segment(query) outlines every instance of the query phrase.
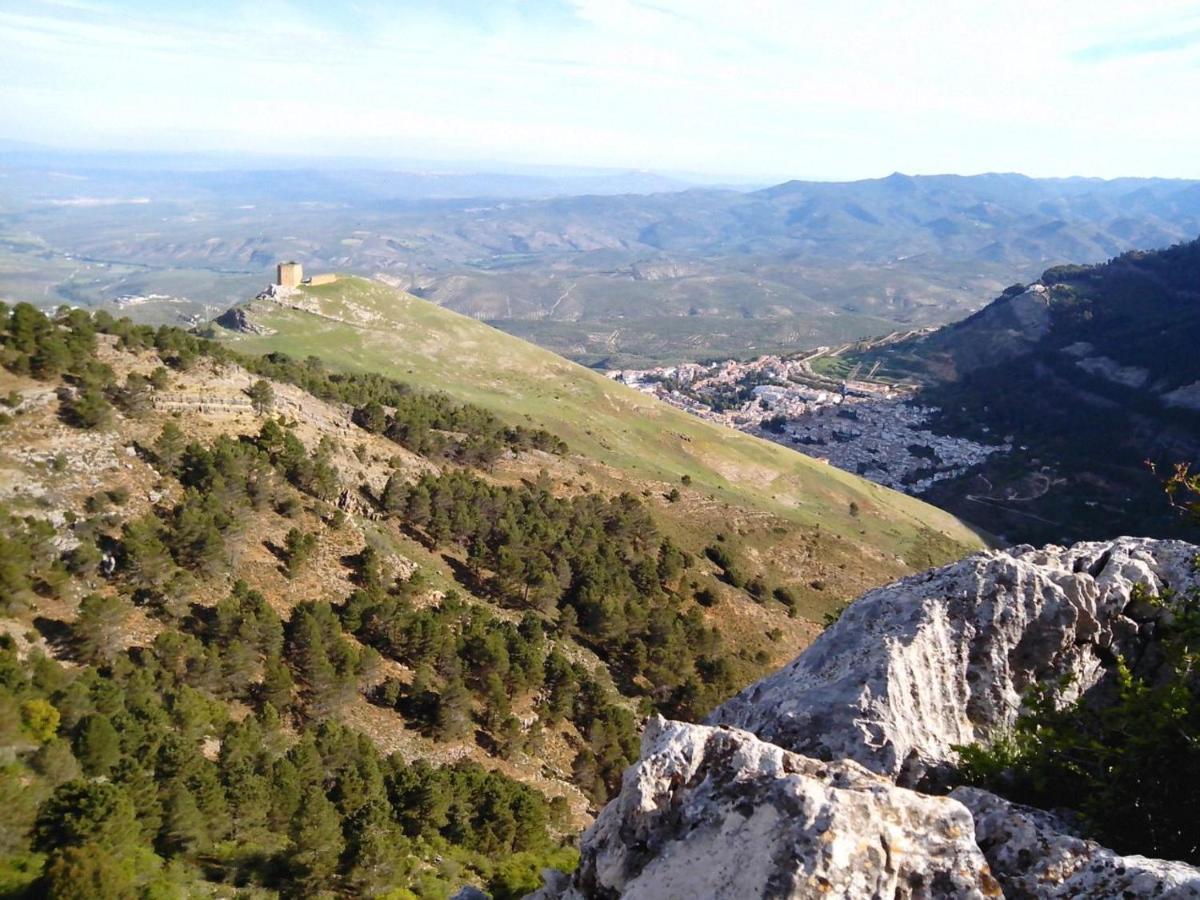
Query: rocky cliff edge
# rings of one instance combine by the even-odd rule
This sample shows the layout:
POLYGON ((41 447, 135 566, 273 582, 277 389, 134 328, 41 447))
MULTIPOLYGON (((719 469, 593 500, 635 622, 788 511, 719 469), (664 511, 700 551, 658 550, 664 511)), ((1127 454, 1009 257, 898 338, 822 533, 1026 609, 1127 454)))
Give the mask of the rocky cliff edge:
POLYGON ((1027 691, 1037 683, 1069 683, 1076 694, 1101 683, 1119 656, 1136 662, 1152 642, 1155 628, 1171 606, 1146 602, 1147 594, 1182 594, 1200 586, 1199 548, 1184 542, 1123 538, 1113 541, 979 554, 867 593, 790 665, 740 692, 699 726, 653 718, 647 725, 639 761, 626 772, 621 791, 581 839, 581 863, 574 876, 552 876, 537 898, 931 897, 1200 897, 1200 871, 1186 864, 1119 855, 1079 836, 1056 817, 974 788, 954 787, 955 745, 987 741, 1013 725, 1027 691))

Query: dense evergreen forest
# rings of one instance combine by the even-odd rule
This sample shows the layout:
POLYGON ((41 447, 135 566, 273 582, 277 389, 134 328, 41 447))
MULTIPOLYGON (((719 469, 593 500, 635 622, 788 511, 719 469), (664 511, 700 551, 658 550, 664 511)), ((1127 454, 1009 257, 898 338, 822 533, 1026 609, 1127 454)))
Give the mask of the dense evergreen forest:
MULTIPOLYGON (((144 512, 130 515, 122 490, 97 491, 58 528, 45 517, 0 506, 0 611, 50 635, 51 656, 9 635, 0 644, 0 773, 10 810, 0 828, 0 888, 10 897, 171 897, 222 887, 306 897, 322 894, 438 897, 471 879, 499 897, 517 896, 537 885, 541 867, 574 863, 560 836, 572 829, 566 802, 468 760, 441 766, 387 754, 341 721, 341 713, 362 696, 432 742, 475 742, 498 760, 540 756, 550 735, 566 735, 573 754, 568 777, 594 805, 604 803, 637 751, 637 722, 651 710, 694 719, 757 674, 762 661, 729 652, 702 612, 716 597, 697 577, 697 560, 661 533, 642 498, 583 490, 561 497, 545 479, 513 485, 490 480, 488 470, 502 454, 567 451, 545 431, 507 426, 484 410, 377 376, 330 373, 317 359, 245 358, 197 335, 71 310, 50 318, 25 304, 0 311, 0 361, 8 371, 56 386, 59 417, 79 433, 103 431, 126 419, 163 424, 136 452, 172 489, 144 512), (459 588, 431 594, 424 571, 398 572, 369 541, 344 561, 353 591, 287 605, 286 614, 235 575, 239 551, 263 515, 295 520, 276 554, 288 579, 302 575, 325 539, 348 533, 348 513, 335 502, 348 489, 337 463, 345 449, 327 437, 308 447, 286 416, 274 414, 275 387, 285 383, 349 409, 353 423, 439 465, 414 480, 394 471, 381 491, 360 485, 376 520, 389 523, 453 563, 459 588), (260 378, 247 392, 261 423, 258 433, 194 438, 175 419, 155 414, 154 397, 173 376, 202 364, 242 367, 260 378), (97 351, 101 341, 120 353, 156 353, 161 366, 119 378, 97 351), (78 604, 73 620, 40 617, 42 606, 78 604), (154 639, 131 646, 126 637, 138 621, 151 622, 154 639)), ((0 433, 17 426, 24 414, 18 395, 0 415, 0 433)), ((735 560, 712 552, 732 572, 735 560)))

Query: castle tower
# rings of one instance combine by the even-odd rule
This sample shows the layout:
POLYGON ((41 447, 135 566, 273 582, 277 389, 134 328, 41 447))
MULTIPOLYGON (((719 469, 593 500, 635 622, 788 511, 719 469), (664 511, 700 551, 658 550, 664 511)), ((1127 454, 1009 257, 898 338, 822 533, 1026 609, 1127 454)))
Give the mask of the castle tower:
POLYGON ((301 263, 293 261, 288 261, 277 264, 277 282, 278 286, 293 288, 299 286, 303 278, 303 272, 301 263))

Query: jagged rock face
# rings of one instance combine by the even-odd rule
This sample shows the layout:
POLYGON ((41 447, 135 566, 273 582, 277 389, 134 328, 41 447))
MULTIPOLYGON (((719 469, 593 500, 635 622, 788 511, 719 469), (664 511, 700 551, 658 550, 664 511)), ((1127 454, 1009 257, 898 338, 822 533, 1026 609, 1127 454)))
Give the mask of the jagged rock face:
POLYGON ((1182 542, 1124 538, 1109 542, 979 554, 951 565, 907 578, 862 596, 792 664, 749 687, 716 710, 707 721, 742 728, 786 749, 825 760, 851 759, 906 786, 945 787, 956 757, 954 746, 986 740, 1015 721, 1024 694, 1036 683, 1051 683, 1069 676, 1074 692, 1086 691, 1100 680, 1117 652, 1136 657, 1155 613, 1134 597, 1135 584, 1157 593, 1168 586, 1180 592, 1197 584, 1196 547, 1182 542))
POLYGON ((1001 896, 974 838, 971 817, 959 802, 903 789, 851 762, 823 763, 790 753, 744 732, 654 719, 646 727, 640 761, 626 772, 621 792, 583 836, 581 865, 573 879, 545 887, 536 898, 612 897, 693 900, 708 897, 945 898, 1001 896))
POLYGON ((254 321, 244 307, 236 306, 227 310, 215 319, 218 325, 233 331, 258 335, 267 335, 274 334, 274 330, 269 328, 254 321))
POLYGON ((983 851, 995 877, 1003 884, 1006 897, 1072 898, 1089 897, 1200 898, 1200 871, 1186 864, 1149 859, 1138 855, 1123 856, 1071 834, 1067 826, 1046 812, 1010 803, 992 793, 972 788, 956 788, 949 796, 966 806, 974 820, 976 842, 983 851))
POLYGON ((1170 616, 1170 607, 1150 604, 1134 590, 1185 592, 1197 586, 1198 547, 1180 542, 1124 538, 1110 542, 987 553, 881 588, 856 601, 828 631, 788 667, 752 686, 714 712, 710 727, 652 720, 646 728, 640 761, 625 773, 622 789, 582 838, 580 867, 573 876, 554 875, 535 896, 541 900, 597 898, 888 897, 1126 897, 1200 898, 1200 870, 1187 865, 1118 854, 1078 837, 1058 818, 977 789, 957 787, 946 797, 914 791, 949 788, 956 745, 983 740, 1014 722, 1023 696, 1033 684, 1069 677, 1077 694, 1098 685, 1119 652, 1137 665, 1159 619, 1170 616))

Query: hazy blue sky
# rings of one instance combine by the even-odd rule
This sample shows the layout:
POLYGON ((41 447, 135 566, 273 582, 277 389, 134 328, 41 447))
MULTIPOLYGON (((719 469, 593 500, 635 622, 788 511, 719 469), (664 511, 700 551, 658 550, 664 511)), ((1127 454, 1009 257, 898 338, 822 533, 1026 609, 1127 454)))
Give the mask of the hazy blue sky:
POLYGON ((5 0, 0 7, 0 137, 71 146, 165 150, 220 149, 614 166, 782 177, 865 177, 891 172, 1019 171, 1035 175, 1161 175, 1200 177, 1200 3, 1169 0, 969 0, 878 3, 861 0, 452 0, 428 2, 242 0, 110 2, 103 0, 5 0))

